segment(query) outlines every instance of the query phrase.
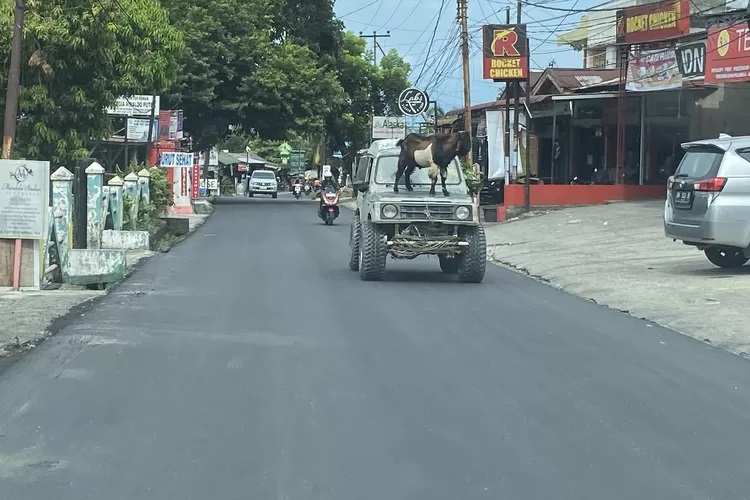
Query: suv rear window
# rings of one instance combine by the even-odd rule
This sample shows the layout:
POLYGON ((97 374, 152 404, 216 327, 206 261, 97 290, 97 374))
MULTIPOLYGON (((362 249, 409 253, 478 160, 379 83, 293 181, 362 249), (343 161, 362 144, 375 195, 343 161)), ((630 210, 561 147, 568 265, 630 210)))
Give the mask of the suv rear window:
POLYGON ((703 179, 716 177, 725 152, 720 148, 709 146, 695 146, 687 149, 687 150, 675 173, 676 177, 695 179, 703 179))

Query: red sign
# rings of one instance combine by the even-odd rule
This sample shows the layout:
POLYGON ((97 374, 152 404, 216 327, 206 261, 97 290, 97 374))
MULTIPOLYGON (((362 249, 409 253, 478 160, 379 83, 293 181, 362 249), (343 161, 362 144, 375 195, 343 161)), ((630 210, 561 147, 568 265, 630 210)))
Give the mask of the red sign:
POLYGON ((709 29, 706 50, 705 83, 721 83, 750 81, 750 32, 745 22, 733 26, 709 29))
POLYGON ((616 40, 618 44, 636 44, 661 41, 680 37, 690 33, 690 0, 670 0, 660 3, 631 7, 617 11, 616 18, 617 35, 616 40))
POLYGON ((483 25, 483 79, 491 79, 496 81, 525 80, 528 76, 529 69, 526 30, 526 24, 519 24, 515 25, 483 25))
POLYGON ((200 165, 194 164, 192 168, 191 176, 192 192, 191 194, 193 199, 198 199, 200 194, 200 181, 201 169, 200 165))
POLYGON ((188 182, 187 167, 180 167, 181 192, 181 196, 187 196, 188 192, 188 182))

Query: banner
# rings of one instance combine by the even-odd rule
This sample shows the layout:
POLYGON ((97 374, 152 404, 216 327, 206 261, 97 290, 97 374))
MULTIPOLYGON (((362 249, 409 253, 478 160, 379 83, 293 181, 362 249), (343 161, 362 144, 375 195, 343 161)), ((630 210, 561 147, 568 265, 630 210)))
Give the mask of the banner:
POLYGON ((528 77, 529 67, 527 45, 526 24, 518 24, 514 25, 483 25, 483 78, 497 81, 524 80, 528 77))
POLYGON ((406 134, 406 129, 404 117, 396 117, 374 116, 372 124, 372 139, 403 139, 406 134))
POLYGON ((682 84, 682 79, 677 62, 675 50, 671 49, 664 50, 642 51, 638 57, 631 59, 628 63, 628 68, 626 80, 626 91, 654 91, 680 88, 682 84))
POLYGON ((152 140, 148 140, 149 126, 150 119, 134 118, 128 118, 126 125, 126 137, 128 141, 148 143, 146 142, 152 142, 158 136, 158 120, 154 118, 151 133, 152 140))
POLYGON ((750 43, 746 43, 747 24, 743 23, 732 26, 720 28, 711 28, 708 32, 706 55, 705 84, 709 84, 750 81, 750 43))
POLYGON ((196 164, 192 166, 191 177, 191 195, 193 199, 198 199, 200 195, 200 186, 201 166, 196 164))

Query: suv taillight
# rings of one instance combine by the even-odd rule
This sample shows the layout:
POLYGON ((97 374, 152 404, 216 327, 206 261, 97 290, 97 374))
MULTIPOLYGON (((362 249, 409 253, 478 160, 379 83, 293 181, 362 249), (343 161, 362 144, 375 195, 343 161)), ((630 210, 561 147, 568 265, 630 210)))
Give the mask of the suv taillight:
POLYGON ((720 192, 726 184, 727 178, 716 177, 718 178, 707 179, 699 181, 694 182, 694 190, 698 191, 713 192, 720 192))

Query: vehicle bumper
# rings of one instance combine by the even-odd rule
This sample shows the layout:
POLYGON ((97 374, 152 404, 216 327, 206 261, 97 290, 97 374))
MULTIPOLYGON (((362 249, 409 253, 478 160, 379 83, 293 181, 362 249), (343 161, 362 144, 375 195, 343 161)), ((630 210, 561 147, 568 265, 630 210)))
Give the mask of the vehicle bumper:
POLYGON ((277 194, 277 189, 272 187, 251 187, 249 191, 250 193, 255 194, 277 194))
POLYGON ((675 222, 672 215, 673 209, 667 205, 665 209, 664 224, 664 233, 667 238, 680 240, 686 243, 698 246, 728 246, 742 248, 746 248, 750 238, 747 221, 731 220, 730 212, 718 206, 710 206, 699 225, 675 222))
POLYGON ((460 253, 470 245, 468 241, 463 240, 459 237, 429 238, 399 236, 388 241, 387 244, 389 251, 398 256, 405 257, 414 257, 418 255, 454 255, 460 253))

